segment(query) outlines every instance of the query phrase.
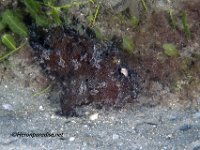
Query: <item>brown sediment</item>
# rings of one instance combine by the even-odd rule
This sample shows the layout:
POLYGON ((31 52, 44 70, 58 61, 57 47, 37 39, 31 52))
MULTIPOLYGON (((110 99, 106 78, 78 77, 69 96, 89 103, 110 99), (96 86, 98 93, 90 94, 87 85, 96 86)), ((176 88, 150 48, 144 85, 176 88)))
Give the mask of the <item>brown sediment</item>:
MULTIPOLYGON (((198 94, 200 80, 199 79, 199 66, 200 58, 199 60, 200 26, 199 22, 200 20, 200 10, 199 12, 200 2, 193 0, 195 1, 184 1, 181 5, 181 9, 173 14, 175 20, 176 26, 174 29, 170 24, 169 15, 166 11, 155 12, 150 15, 144 20, 144 24, 140 31, 136 34, 135 39, 135 45, 137 52, 136 56, 134 63, 135 68, 140 75, 148 82, 145 86, 149 87, 151 82, 155 80, 165 85, 169 86, 172 91, 178 91, 180 98, 189 101, 195 97, 195 90, 198 94), (171 43, 176 46, 180 53, 180 57, 168 57, 163 54, 164 50, 162 47, 166 43, 171 43), (187 38, 187 37, 182 24, 181 17, 183 10, 187 15, 187 22, 189 26, 191 34, 191 39, 187 38), (139 61, 136 59, 140 59, 139 61)), ((134 58, 130 59, 133 63, 134 58)))
POLYGON ((187 43, 188 42, 186 37, 185 36, 184 31, 177 28, 178 29, 173 29, 172 26, 170 26, 169 20, 167 14, 167 12, 161 11, 157 12, 154 12, 143 21, 146 22, 146 23, 142 29, 138 32, 137 33, 134 40, 135 40, 135 44, 136 48, 140 53, 140 55, 152 55, 156 56, 160 55, 160 52, 162 55, 163 50, 162 46, 166 43, 171 43, 177 46, 178 49, 182 49, 187 43))

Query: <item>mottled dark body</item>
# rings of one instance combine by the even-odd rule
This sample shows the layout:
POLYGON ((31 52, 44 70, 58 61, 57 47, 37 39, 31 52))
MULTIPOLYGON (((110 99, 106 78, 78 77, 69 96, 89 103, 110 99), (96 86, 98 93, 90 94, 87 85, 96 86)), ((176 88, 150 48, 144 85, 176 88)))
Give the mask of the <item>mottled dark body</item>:
POLYGON ((70 28, 59 27, 46 30, 42 29, 34 28, 31 29, 30 38, 30 43, 34 50, 35 55, 46 72, 55 78, 62 87, 62 93, 60 98, 62 111, 64 115, 73 115, 76 107, 85 104, 93 103, 95 104, 104 105, 121 106, 126 102, 132 102, 137 96, 140 91, 139 78, 137 74, 134 70, 129 68, 125 61, 127 59, 123 57, 123 52, 117 48, 115 42, 110 42, 104 43, 94 38, 89 37, 88 34, 80 35, 74 30, 70 28))

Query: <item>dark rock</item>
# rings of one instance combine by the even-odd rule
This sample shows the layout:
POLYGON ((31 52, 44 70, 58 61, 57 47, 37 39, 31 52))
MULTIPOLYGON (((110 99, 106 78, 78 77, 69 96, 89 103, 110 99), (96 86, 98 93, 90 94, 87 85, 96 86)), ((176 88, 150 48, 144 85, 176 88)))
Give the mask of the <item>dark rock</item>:
POLYGON ((196 146, 192 149, 195 150, 200 150, 200 145, 196 146))
POLYGON ((187 131, 191 129, 192 127, 192 126, 188 124, 186 124, 182 125, 179 129, 181 131, 187 131))

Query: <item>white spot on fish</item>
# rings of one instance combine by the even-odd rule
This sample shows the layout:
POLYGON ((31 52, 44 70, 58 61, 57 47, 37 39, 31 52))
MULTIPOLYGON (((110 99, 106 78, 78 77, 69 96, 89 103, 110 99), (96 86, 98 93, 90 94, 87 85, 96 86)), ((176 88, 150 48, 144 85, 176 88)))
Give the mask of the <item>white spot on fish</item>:
POLYGON ((81 63, 79 63, 77 59, 73 59, 72 61, 74 68, 74 70, 78 70, 79 67, 81 67, 81 63))
POLYGON ((128 77, 128 70, 125 68, 121 68, 121 73, 126 77, 128 77))
POLYGON ((98 59, 99 55, 100 55, 97 50, 96 47, 96 45, 94 45, 94 49, 93 47, 94 51, 92 56, 92 60, 90 61, 92 61, 92 65, 98 69, 99 69, 102 67, 98 64, 101 62, 101 59, 98 59))
POLYGON ((83 94, 87 91, 87 87, 85 83, 83 82, 82 82, 79 89, 79 94, 83 94))
POLYGON ((63 68, 65 68, 65 61, 60 57, 58 64, 60 66, 63 68))
POLYGON ((83 54, 85 55, 81 56, 80 61, 82 61, 87 58, 87 54, 83 54))
POLYGON ((107 87, 107 86, 106 82, 102 82, 97 84, 99 85, 95 88, 103 88, 107 87))
POLYGON ((42 56, 45 60, 50 60, 50 56, 49 58, 50 54, 48 51, 43 51, 42 56))
POLYGON ((60 50, 56 50, 56 55, 61 56, 61 51, 60 50))
POLYGON ((97 95, 95 94, 99 93, 99 91, 95 89, 92 89, 89 93, 92 95, 97 95))

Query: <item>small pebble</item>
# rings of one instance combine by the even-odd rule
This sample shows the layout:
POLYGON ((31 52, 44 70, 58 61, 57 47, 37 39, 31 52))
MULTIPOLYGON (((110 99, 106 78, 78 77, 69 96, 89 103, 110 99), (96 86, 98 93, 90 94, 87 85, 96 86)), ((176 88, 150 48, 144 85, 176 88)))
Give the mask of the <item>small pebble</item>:
POLYGON ((75 120, 71 120, 71 123, 76 123, 76 121, 75 120))
POLYGON ((115 140, 119 139, 119 135, 115 134, 113 134, 113 140, 115 140))
POLYGON ((194 114, 193 117, 196 119, 200 119, 200 112, 198 112, 194 114))
POLYGON ((71 142, 75 140, 75 137, 70 137, 69 140, 71 142))
POLYGON ((4 103, 3 105, 2 103, 2 107, 6 110, 10 110, 9 111, 13 110, 13 106, 10 104, 4 103))
POLYGON ((87 128, 88 128, 88 125, 85 125, 82 127, 87 128))
POLYGON ((51 119, 55 119, 55 115, 53 115, 52 114, 51 119))
POLYGON ((44 111, 44 107, 43 106, 39 106, 39 110, 44 111))
POLYGON ((174 135, 170 134, 165 137, 168 139, 172 139, 174 137, 172 136, 174 135))
POLYGON ((93 121, 94 120, 98 119, 98 115, 100 114, 97 113, 93 114, 88 118, 93 121))

